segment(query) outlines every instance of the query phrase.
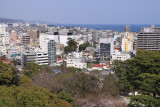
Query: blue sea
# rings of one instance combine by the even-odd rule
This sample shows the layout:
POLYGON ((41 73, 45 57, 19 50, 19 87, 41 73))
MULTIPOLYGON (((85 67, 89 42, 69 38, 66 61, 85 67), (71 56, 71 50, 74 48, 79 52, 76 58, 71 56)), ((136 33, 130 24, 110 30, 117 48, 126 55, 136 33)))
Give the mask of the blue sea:
MULTIPOLYGON (((61 26, 70 27, 74 27, 87 28, 92 29, 105 30, 109 30, 123 32, 124 30, 126 25, 124 24, 53 24, 56 26, 61 26)), ((127 24, 130 26, 130 31, 133 32, 140 32, 141 31, 141 27, 151 27, 151 25, 149 24, 136 24, 138 25, 130 24, 132 25, 127 24)), ((156 24, 158 25, 155 25, 155 27, 160 27, 160 24, 156 24)))

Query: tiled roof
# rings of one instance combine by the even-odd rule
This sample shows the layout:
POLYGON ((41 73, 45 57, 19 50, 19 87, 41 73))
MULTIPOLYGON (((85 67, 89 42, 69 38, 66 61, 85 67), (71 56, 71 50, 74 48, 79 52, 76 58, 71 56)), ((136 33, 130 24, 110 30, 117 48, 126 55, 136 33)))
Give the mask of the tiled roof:
POLYGON ((65 60, 67 59, 64 58, 58 58, 60 59, 56 59, 56 61, 65 60))
POLYGON ((108 65, 110 64, 107 63, 103 64, 94 64, 93 67, 103 67, 108 65))

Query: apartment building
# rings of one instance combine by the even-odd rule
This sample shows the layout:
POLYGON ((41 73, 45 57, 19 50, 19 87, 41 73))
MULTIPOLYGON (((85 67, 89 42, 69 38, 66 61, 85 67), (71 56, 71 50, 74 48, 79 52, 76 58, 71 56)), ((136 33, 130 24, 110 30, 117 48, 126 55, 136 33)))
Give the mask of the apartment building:
POLYGON ((141 28, 141 32, 138 34, 137 39, 137 49, 141 49, 152 50, 160 50, 160 27, 155 27, 153 24, 151 27, 147 27, 141 28))

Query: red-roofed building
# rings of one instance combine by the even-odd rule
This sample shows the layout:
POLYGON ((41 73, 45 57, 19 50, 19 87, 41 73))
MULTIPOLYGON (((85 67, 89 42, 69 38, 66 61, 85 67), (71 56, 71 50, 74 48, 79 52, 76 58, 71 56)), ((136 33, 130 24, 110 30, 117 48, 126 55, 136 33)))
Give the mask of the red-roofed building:
POLYGON ((3 63, 10 65, 14 65, 14 63, 9 60, 3 60, 3 63))
POLYGON ((3 63, 7 64, 10 63, 10 60, 3 60, 3 63))
POLYGON ((97 70, 110 69, 111 68, 108 63, 104 63, 106 64, 94 64, 92 68, 92 70, 97 70))
POLYGON ((114 47, 115 50, 119 50, 120 52, 120 47, 114 47))
POLYGON ((64 58, 60 58, 55 60, 57 61, 55 62, 60 63, 62 63, 67 60, 64 58))

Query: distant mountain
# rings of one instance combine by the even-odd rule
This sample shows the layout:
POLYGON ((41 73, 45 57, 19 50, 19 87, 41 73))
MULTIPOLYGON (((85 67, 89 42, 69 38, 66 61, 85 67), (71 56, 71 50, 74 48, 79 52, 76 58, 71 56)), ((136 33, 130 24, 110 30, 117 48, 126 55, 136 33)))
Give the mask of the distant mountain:
POLYGON ((22 22, 26 22, 24 20, 16 19, 12 19, 4 18, 0 18, 0 23, 11 23, 22 22))
POLYGON ((49 24, 53 22, 46 21, 32 20, 27 20, 15 19, 1 18, 0 19, 0 23, 11 23, 22 22, 23 23, 28 22, 33 24, 34 23, 47 24, 49 24))

